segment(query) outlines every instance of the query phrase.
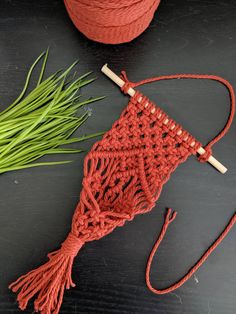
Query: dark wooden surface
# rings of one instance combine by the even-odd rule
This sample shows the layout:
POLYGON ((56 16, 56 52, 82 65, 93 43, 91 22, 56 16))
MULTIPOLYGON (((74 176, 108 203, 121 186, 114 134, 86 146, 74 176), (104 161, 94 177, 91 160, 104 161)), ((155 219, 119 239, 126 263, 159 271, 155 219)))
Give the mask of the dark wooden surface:
MULTIPOLYGON (((145 285, 144 274, 147 257, 161 227, 165 208, 172 207, 178 211, 178 218, 171 227, 153 264, 152 273, 152 282, 159 287, 164 287, 180 278, 214 240, 236 209, 236 147, 235 142, 236 130, 235 123, 225 138, 214 147, 214 155, 230 169, 224 177, 207 164, 200 164, 193 157, 178 168, 164 189, 156 207, 151 213, 141 216, 99 241, 87 245, 76 259, 73 271, 73 277, 77 287, 66 292, 61 313, 75 313, 198 314, 234 314, 236 310, 236 263, 235 228, 192 279, 176 292, 162 296, 157 296, 148 291, 145 285)), ((101 66, 107 61, 116 72, 126 68, 131 80, 137 80, 156 75, 178 73, 207 73, 220 75, 236 84, 236 2, 232 0, 211 1, 199 0, 163 0, 153 22, 144 34, 129 44, 110 46, 89 41, 75 29, 68 17, 62 1, 50 0, 33 1, 21 0, 0 0, 0 109, 4 109, 17 95, 21 89, 28 67, 40 52, 50 46, 49 73, 69 64, 79 57, 81 73, 92 70, 99 79, 83 91, 83 95, 107 95, 106 100, 91 106, 93 115, 79 134, 109 129, 129 100, 113 84, 100 73, 101 66)), ((46 260, 46 254, 57 247, 69 230, 71 219, 81 188, 83 158, 86 154, 74 156, 74 163, 68 165, 40 168, 9 173, 0 176, 0 313, 19 313, 14 295, 7 290, 7 285, 19 275, 39 265, 46 260)), ((171 81, 152 84, 141 89, 195 136, 205 144, 223 127, 229 112, 229 102, 227 92, 216 83, 201 81, 171 81)), ((80 146, 89 149, 94 141, 90 141, 80 146)), ((33 313, 32 305, 23 313, 33 313)))

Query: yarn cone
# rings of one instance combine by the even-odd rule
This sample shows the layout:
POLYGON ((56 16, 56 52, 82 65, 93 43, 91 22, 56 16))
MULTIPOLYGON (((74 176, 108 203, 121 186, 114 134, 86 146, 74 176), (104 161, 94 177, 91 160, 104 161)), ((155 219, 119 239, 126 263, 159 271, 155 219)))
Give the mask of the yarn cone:
POLYGON ((118 44, 128 42, 134 39, 147 29, 153 18, 155 12, 160 4, 160 0, 124 0, 120 1, 112 0, 64 0, 67 11, 74 25, 88 38, 95 41, 108 44, 118 44))
MULTIPOLYGON (((110 131, 104 134, 103 138, 94 145, 86 157, 84 163, 84 175, 80 200, 77 206, 73 217, 71 231, 59 250, 49 254, 49 261, 45 264, 23 276, 10 285, 10 289, 19 294, 17 298, 20 309, 24 310, 31 298, 35 297, 34 307, 36 312, 44 314, 58 314, 62 303, 64 291, 74 286, 72 279, 72 266, 75 257, 85 243, 99 239, 112 232, 116 227, 123 226, 126 221, 131 220, 138 214, 146 213, 153 208, 161 192, 163 186, 168 180, 172 172, 191 155, 195 155, 201 144, 189 133, 146 97, 138 91, 130 99, 128 104, 117 121, 113 125, 110 131)), ((170 222, 174 220, 176 213, 171 216, 169 211, 161 236, 162 238, 170 222)), ((225 128, 229 128, 234 113, 235 101, 233 91, 231 95, 232 103, 231 115, 225 128)), ((127 81, 122 91, 126 92, 131 83, 127 81)), ((235 217, 228 231, 235 222, 235 217)))

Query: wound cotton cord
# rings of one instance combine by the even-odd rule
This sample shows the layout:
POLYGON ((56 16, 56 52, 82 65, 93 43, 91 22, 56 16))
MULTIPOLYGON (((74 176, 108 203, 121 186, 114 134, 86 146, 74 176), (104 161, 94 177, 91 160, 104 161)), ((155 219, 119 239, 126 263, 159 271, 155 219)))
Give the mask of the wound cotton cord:
POLYGON ((159 7, 160 0, 64 0, 67 11, 75 26, 86 36, 90 39, 100 42, 110 44, 117 44, 131 41, 142 33, 149 25, 157 8, 159 7))
MULTIPOLYGON (((198 141, 178 123, 172 119, 158 106, 137 90, 123 111, 119 119, 115 122, 110 130, 106 132, 101 140, 94 144, 84 161, 84 171, 83 186, 80 196, 80 200, 75 210, 72 222, 71 230, 66 240, 62 244, 60 249, 47 255, 49 259, 45 264, 21 277, 9 286, 11 290, 18 293, 17 299, 20 309, 25 310, 30 299, 36 298, 34 304, 35 311, 44 314, 58 314, 63 300, 64 290, 74 286, 72 279, 72 267, 74 259, 84 244, 93 240, 97 240, 110 233, 117 227, 123 226, 125 222, 133 219, 136 215, 148 212, 155 206, 164 185, 169 179, 174 170, 190 156, 195 155, 202 144, 198 141)), ((235 98, 233 89, 230 83, 219 77, 206 75, 183 74, 153 78, 136 83, 129 82, 123 71, 126 82, 122 89, 125 93, 130 86, 136 86, 159 80, 177 78, 203 78, 216 80, 225 85, 229 91, 231 100, 231 110, 228 121, 223 129, 206 147, 206 156, 210 151, 211 147, 225 134, 231 125, 235 109, 235 98)), ((176 215, 169 210, 160 236, 155 245, 148 261, 146 278, 149 289, 155 292, 171 290, 172 291, 184 283, 202 264, 210 254, 223 239, 235 223, 236 217, 235 215, 228 226, 212 247, 207 251, 193 269, 181 280, 176 284, 162 291, 152 287, 149 278, 151 264, 154 254, 162 240, 170 223, 174 220, 176 215)))

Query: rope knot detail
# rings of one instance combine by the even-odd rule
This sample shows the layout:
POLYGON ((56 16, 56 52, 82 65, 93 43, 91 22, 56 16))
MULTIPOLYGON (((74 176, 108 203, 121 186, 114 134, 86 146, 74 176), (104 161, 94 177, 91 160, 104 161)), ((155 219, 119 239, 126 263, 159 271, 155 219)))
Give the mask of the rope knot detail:
POLYGON ((132 88, 136 86, 137 85, 133 82, 129 81, 129 80, 125 71, 121 71, 121 75, 120 76, 125 82, 125 84, 121 87, 121 91, 125 94, 129 94, 128 93, 129 88, 132 88))
POLYGON ((76 256, 83 245, 84 243, 81 239, 77 237, 72 233, 70 232, 68 236, 65 241, 61 244, 61 252, 66 255, 71 256, 76 256))
POLYGON ((209 158, 212 154, 212 149, 210 147, 206 147, 205 149, 205 153, 199 156, 198 159, 199 162, 203 163, 207 162, 209 158))

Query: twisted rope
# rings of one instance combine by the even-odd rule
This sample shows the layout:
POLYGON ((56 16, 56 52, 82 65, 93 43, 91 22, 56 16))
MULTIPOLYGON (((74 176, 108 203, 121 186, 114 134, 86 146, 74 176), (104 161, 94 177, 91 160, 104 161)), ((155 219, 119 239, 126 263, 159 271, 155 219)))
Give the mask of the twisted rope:
POLYGON ((90 39, 103 43, 114 44, 128 42, 140 35, 149 25, 157 8, 159 7, 160 0, 87 0, 64 0, 66 8, 70 17, 77 28, 90 39))

